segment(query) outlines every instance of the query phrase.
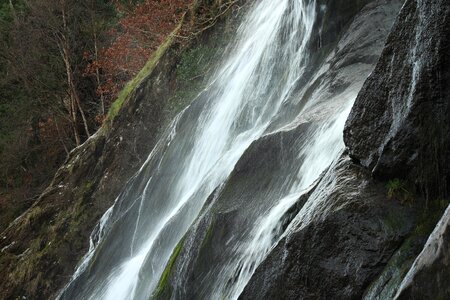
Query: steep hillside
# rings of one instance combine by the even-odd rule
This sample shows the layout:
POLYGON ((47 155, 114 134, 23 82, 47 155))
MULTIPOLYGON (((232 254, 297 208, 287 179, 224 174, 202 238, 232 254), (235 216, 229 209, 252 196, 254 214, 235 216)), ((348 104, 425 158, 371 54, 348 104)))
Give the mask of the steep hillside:
POLYGON ((24 296, 30 299, 50 299, 65 284, 73 273, 76 265, 89 248, 89 236, 103 213, 112 205, 127 181, 140 167, 172 119, 205 86, 205 75, 212 71, 216 58, 223 50, 227 42, 227 36, 233 34, 241 11, 245 9, 242 3, 235 2, 222 5, 218 2, 193 1, 191 10, 184 18, 180 25, 150 59, 137 78, 128 84, 118 100, 113 106, 105 125, 85 143, 71 152, 67 161, 58 171, 52 183, 29 210, 11 224, 0 236, 0 266, 3 271, 0 277, 0 299, 13 299, 24 296))

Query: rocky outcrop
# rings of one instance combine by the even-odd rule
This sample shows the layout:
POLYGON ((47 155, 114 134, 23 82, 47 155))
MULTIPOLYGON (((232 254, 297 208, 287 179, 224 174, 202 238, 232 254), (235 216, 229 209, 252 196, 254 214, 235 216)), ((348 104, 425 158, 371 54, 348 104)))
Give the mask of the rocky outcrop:
POLYGON ((237 24, 238 10, 229 9, 218 18, 213 19, 204 13, 213 13, 226 7, 220 6, 217 1, 208 1, 196 0, 176 33, 185 36, 181 38, 170 37, 153 55, 139 76, 122 93, 122 99, 113 105, 106 124, 93 136, 81 146, 72 151, 66 163, 60 168, 51 184, 32 207, 0 234, 0 299, 52 299, 61 287, 67 283, 81 257, 86 253, 89 245, 89 236, 102 215, 114 202, 124 185, 143 163, 172 118, 192 100, 192 96, 203 88, 205 75, 212 66, 226 43, 226 37, 235 31, 232 24, 237 24), (206 4, 210 8, 207 12, 203 9, 206 4), (197 31, 197 35, 187 36, 197 31))
POLYGON ((344 135, 345 142, 349 149, 351 157, 368 169, 378 178, 387 179, 396 177, 406 179, 414 183, 429 198, 447 198, 450 179, 450 91, 448 87, 450 83, 450 4, 447 0, 429 1, 408 0, 404 5, 376 68, 360 92, 348 120, 344 135))
POLYGON ((419 255, 403 281, 396 297, 398 299, 447 299, 450 294, 450 205, 430 236, 423 250, 419 255))
MULTIPOLYGON (((263 200, 269 197, 278 197, 282 192, 282 187, 279 180, 284 180, 283 175, 285 171, 296 172, 296 166, 290 163, 297 154, 296 149, 305 142, 310 124, 304 123, 291 130, 266 136, 251 145, 238 162, 228 180, 223 186, 219 186, 214 193, 210 195, 201 213, 184 238, 180 252, 173 264, 166 267, 167 277, 161 278, 158 289, 154 295, 154 299, 210 299, 213 292, 215 280, 234 254, 237 248, 249 235, 251 230, 262 211, 267 211, 272 203, 263 200), (255 155, 261 159, 255 161, 255 155)), ((301 198, 292 210, 297 211, 304 202, 301 198)), ((224 279, 228 275, 223 272, 224 279)))
POLYGON ((337 164, 328 171, 310 197, 294 222, 292 232, 278 244, 256 271, 243 293, 240 299, 360 299, 366 287, 383 268, 414 225, 414 213, 409 209, 386 199, 384 186, 373 182, 367 172, 362 168, 355 165, 344 155, 337 164))
POLYGON ((434 200, 448 198, 450 123, 449 99, 450 69, 449 58, 450 18, 448 1, 408 1, 404 5, 388 39, 378 64, 359 94, 346 125, 344 136, 352 162, 344 156, 323 178, 294 221, 292 230, 276 247, 258 268, 241 296, 244 299, 366 299, 445 299, 449 297, 448 282, 450 272, 448 254, 448 210, 429 239, 427 245, 411 267, 424 242, 423 238, 441 210, 424 209, 423 198, 431 208, 441 205, 434 200), (421 213, 420 221, 412 221, 415 213, 387 198, 382 181, 399 177, 415 184, 417 189, 412 191, 414 204, 421 213), (386 231, 386 220, 394 220, 394 231, 386 231), (322 190, 320 197, 314 195, 322 190), (386 217, 388 211, 392 216, 386 217))
MULTIPOLYGON (((408 1, 404 5, 376 68, 363 87, 356 101, 347 123, 344 138, 353 159, 370 170, 375 177, 383 179, 401 178, 415 184, 417 192, 425 196, 427 208, 423 209, 422 218, 429 224, 434 222, 441 212, 442 206, 448 203, 450 172, 450 58, 448 50, 450 46, 450 3, 446 1, 408 1)), ((414 260, 418 246, 417 229, 391 260, 390 266, 385 270, 367 292, 366 298, 437 299, 449 298, 448 284, 450 271, 448 256, 448 239, 445 234, 448 221, 448 210, 404 279, 403 278, 414 260)), ((419 229, 425 225, 417 225, 419 229)))

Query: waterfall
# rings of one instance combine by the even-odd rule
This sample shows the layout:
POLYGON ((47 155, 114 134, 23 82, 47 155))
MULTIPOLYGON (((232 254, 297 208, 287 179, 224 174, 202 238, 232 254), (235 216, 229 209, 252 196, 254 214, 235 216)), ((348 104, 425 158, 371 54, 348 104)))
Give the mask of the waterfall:
POLYGON ((274 205, 267 213, 262 215, 255 223, 252 229, 249 240, 238 246, 236 258, 231 261, 229 265, 225 266, 211 297, 217 299, 237 299, 243 290, 258 266, 262 262, 266 255, 276 244, 283 236, 283 218, 287 212, 298 200, 303 195, 310 191, 311 186, 319 177, 322 172, 326 170, 344 147, 342 139, 342 134, 346 120, 352 106, 349 106, 336 116, 336 118, 326 122, 314 132, 309 141, 300 152, 300 156, 303 156, 303 163, 298 173, 293 175, 297 175, 289 188, 285 190, 286 194, 274 201, 274 205), (228 283, 230 278, 234 279, 231 285, 228 283))
POLYGON ((60 299, 148 299, 156 289, 160 277, 174 249, 196 219, 209 196, 226 181, 243 154, 253 142, 270 133, 287 128, 292 120, 289 116, 291 106, 302 107, 295 122, 302 118, 314 120, 314 128, 310 130, 303 148, 298 150, 298 157, 302 162, 294 173, 288 174, 283 192, 272 199, 268 210, 261 210, 261 215, 254 223, 247 240, 233 249, 234 255, 211 281, 210 298, 236 299, 258 265, 283 234, 280 223, 286 212, 311 185, 339 154, 343 147, 342 130, 355 94, 343 95, 334 105, 326 106, 316 96, 299 105, 297 94, 309 62, 308 42, 311 38, 317 10, 315 0, 260 0, 255 3, 245 17, 224 60, 204 91, 183 111, 171 123, 139 171, 129 181, 111 209, 105 215, 93 233, 90 248, 68 285, 60 295, 60 299))

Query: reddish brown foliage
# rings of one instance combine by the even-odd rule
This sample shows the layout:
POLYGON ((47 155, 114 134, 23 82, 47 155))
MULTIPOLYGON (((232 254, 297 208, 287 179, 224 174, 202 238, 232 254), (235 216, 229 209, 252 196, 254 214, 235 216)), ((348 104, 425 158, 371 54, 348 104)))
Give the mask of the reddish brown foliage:
POLYGON ((94 53, 85 53, 85 58, 91 61, 86 69, 86 74, 94 75, 98 71, 100 75, 100 84, 97 89, 97 94, 103 96, 107 102, 114 100, 117 94, 127 81, 136 75, 146 62, 149 56, 162 42, 170 32, 174 29, 186 8, 189 1, 177 0, 146 0, 142 3, 137 5, 130 11, 124 6, 117 3, 115 8, 125 16, 120 19, 118 26, 108 32, 111 42, 111 46, 99 50, 97 58, 94 53))

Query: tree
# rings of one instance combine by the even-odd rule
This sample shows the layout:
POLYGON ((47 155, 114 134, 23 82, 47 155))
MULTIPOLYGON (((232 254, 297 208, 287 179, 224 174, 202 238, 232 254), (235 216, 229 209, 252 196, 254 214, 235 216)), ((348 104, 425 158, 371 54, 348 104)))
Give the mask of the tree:
POLYGON ((71 150, 90 136, 101 124, 109 105, 123 85, 141 69, 151 53, 176 26, 189 1, 173 0, 41 0, 37 1, 23 0, 0 0, 0 218, 5 224, 27 208, 50 181, 55 171, 71 150))
MULTIPOLYGON (((107 33, 111 41, 109 45, 101 49, 95 48, 95 50, 85 53, 84 58, 90 62, 85 71, 85 75, 90 76, 95 75, 98 83, 97 93, 102 100, 109 103, 115 99, 119 91, 123 88, 124 84, 137 74, 145 64, 149 56, 163 41, 171 31, 175 28, 183 13, 187 8, 187 1, 177 0, 146 0, 136 5, 127 5, 121 2, 115 2, 115 8, 118 13, 123 16, 119 21, 117 27, 111 29, 107 33)), ((106 112, 102 110, 103 116, 106 112)))

